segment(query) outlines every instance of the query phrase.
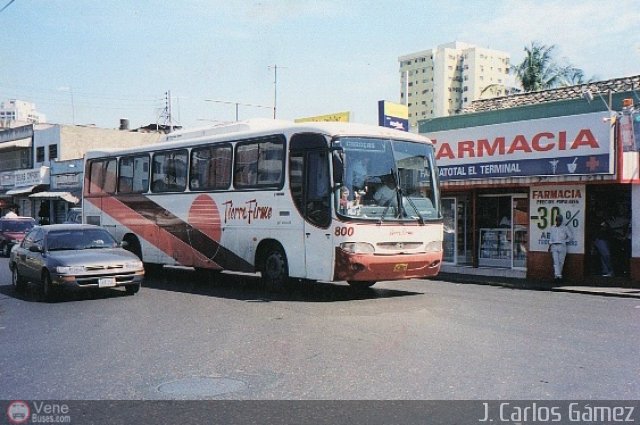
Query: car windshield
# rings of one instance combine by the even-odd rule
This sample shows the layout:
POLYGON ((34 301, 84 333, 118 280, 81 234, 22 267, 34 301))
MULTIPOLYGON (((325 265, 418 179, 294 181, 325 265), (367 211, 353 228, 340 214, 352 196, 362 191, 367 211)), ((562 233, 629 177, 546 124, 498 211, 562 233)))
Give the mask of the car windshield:
POLYGON ((22 232, 26 233, 34 227, 34 222, 27 220, 5 220, 0 225, 0 229, 6 232, 22 232))
POLYGON ((384 220, 388 219, 419 220, 440 219, 439 196, 434 161, 433 147, 425 143, 367 138, 344 138, 340 140, 344 155, 344 171, 343 184, 335 192, 337 210, 343 216, 364 219, 384 220))
POLYGON ((72 230, 62 230, 49 232, 47 236, 46 241, 48 251, 93 249, 112 248, 117 246, 115 239, 106 231, 102 229, 76 229, 72 230))

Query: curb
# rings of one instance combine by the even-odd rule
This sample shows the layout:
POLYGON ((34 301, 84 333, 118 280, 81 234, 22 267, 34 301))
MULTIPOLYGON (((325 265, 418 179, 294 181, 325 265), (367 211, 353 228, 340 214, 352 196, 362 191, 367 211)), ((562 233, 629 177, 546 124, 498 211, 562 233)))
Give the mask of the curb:
POLYGON ((470 284, 496 286, 500 286, 515 289, 576 293, 611 297, 630 298, 640 298, 640 288, 613 287, 593 286, 553 286, 553 282, 541 281, 535 281, 513 278, 500 278, 490 277, 486 280, 480 279, 488 276, 483 276, 461 275, 449 273, 441 273, 435 278, 448 282, 462 284, 470 284))

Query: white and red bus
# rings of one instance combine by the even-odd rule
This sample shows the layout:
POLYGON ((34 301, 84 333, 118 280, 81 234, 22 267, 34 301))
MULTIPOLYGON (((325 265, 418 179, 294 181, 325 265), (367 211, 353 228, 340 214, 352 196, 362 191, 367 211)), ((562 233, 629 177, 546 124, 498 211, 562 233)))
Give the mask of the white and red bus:
POLYGON ((377 281, 430 277, 439 273, 442 256, 443 224, 433 144, 424 137, 381 127, 343 123, 294 123, 272 120, 251 120, 217 127, 172 133, 159 143, 133 149, 92 151, 86 155, 83 203, 84 222, 103 226, 148 264, 192 267, 200 269, 260 272, 263 280, 271 286, 285 286, 295 278, 324 281, 346 281, 354 286, 369 287, 377 281))

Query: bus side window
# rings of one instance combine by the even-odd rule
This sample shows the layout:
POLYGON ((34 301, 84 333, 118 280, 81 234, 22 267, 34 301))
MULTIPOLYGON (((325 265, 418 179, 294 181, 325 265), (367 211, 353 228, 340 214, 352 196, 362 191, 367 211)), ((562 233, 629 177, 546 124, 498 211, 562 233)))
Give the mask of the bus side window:
POLYGON ((260 140, 249 142, 245 142, 237 144, 234 166, 234 185, 239 188, 257 187, 256 188, 281 186, 283 180, 284 160, 284 140, 279 137, 271 136, 260 140))
POLYGON ((90 163, 90 167, 89 188, 88 192, 92 194, 99 193, 114 193, 116 188, 116 159, 110 159, 108 160, 95 160, 90 163))
POLYGON ((205 190, 228 189, 231 178, 231 168, 232 148, 228 145, 221 146, 200 148, 192 150, 191 165, 191 177, 190 186, 191 190, 205 190))
POLYGON ((234 186, 241 187, 255 186, 257 173, 256 173, 258 157, 258 144, 255 143, 239 145, 238 144, 236 152, 235 161, 234 186))
POLYGON ((152 177, 152 190, 155 192, 171 192, 182 191, 186 188, 187 170, 187 150, 178 150, 180 151, 162 152, 154 154, 152 177))

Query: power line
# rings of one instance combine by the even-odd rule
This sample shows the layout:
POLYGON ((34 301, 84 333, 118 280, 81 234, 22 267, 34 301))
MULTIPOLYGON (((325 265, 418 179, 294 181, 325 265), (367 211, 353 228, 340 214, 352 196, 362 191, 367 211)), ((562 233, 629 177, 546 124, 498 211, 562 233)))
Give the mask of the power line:
POLYGON ((9 3, 7 3, 1 10, 0 8, 0 13, 2 12, 10 6, 15 0, 10 0, 9 3))

